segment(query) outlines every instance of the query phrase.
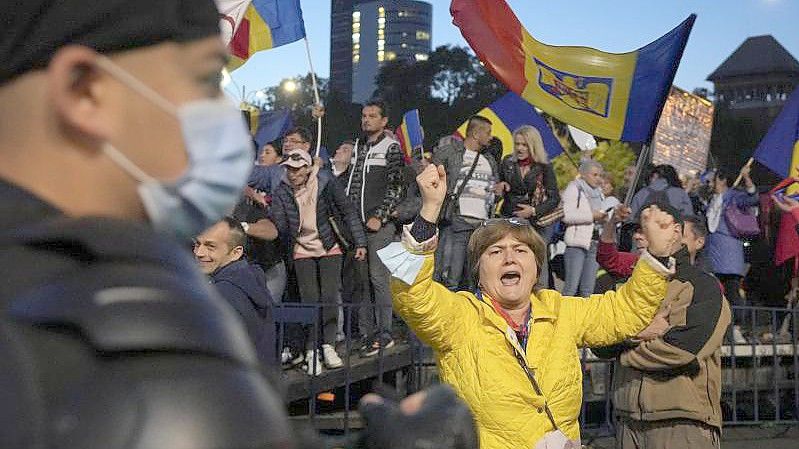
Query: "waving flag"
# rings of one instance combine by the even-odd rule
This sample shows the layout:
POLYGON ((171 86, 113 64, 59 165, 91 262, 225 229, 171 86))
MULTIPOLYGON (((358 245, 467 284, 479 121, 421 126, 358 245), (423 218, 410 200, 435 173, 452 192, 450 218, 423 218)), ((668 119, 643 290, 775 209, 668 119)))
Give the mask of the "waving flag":
MULTIPOLYGON (((510 92, 475 114, 489 119, 492 123, 492 135, 500 139, 503 145, 503 156, 511 153, 514 146, 512 132, 524 125, 530 125, 536 128, 540 133, 547 153, 550 159, 554 158, 563 152, 562 146, 549 127, 545 120, 537 114, 533 106, 514 93, 510 92)), ((466 122, 458 128, 455 134, 461 138, 465 137, 467 124, 466 122)))
POLYGON ((535 40, 522 25, 504 0, 452 0, 451 13, 455 24, 486 67, 511 90, 539 108, 562 121, 600 137, 635 142, 648 141, 652 136, 696 16, 692 15, 666 35, 638 50, 621 54, 608 53, 586 47, 550 46, 535 40))
MULTIPOLYGON (((786 194, 795 194, 799 189, 799 184, 795 184, 795 180, 799 178, 799 87, 793 92, 753 154, 753 158, 775 173, 786 178, 775 190, 788 186, 786 194)), ((775 262, 779 265, 791 258, 799 256, 799 239, 796 234, 796 222, 791 214, 782 214, 775 252, 775 262)))
POLYGON ((420 160, 422 156, 423 136, 423 132, 420 122, 420 118, 418 108, 405 113, 399 127, 396 131, 396 135, 399 141, 404 157, 406 163, 410 163, 415 158, 420 160))
POLYGON ((305 29, 299 0, 216 0, 220 15, 220 24, 223 36, 228 44, 231 55, 231 60, 227 69, 233 70, 239 67, 256 52, 273 48, 293 42, 305 37, 305 29))
POLYGON ((266 144, 277 140, 282 137, 294 126, 292 118, 289 110, 281 110, 269 111, 258 110, 250 113, 250 118, 251 132, 260 149, 266 144))

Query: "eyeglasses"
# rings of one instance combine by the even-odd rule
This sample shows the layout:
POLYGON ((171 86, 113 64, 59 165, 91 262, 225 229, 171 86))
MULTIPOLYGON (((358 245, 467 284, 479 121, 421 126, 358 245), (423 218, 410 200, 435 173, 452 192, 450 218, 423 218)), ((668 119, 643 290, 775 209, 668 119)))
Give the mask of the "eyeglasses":
POLYGON ((482 227, 494 225, 501 223, 507 223, 514 226, 519 227, 523 227, 530 226, 530 224, 527 220, 515 217, 511 217, 509 218, 494 218, 483 221, 481 225, 482 227))

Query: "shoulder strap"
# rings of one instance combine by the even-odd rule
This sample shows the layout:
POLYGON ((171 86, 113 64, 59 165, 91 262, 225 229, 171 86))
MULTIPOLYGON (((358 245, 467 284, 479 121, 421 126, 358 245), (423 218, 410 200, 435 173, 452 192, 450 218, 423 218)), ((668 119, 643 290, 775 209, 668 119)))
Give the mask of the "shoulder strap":
MULTIPOLYGON (((471 178, 472 177, 480 158, 480 154, 479 151, 476 155, 468 173, 467 173, 462 182, 453 196, 453 200, 458 200, 462 193, 465 189, 466 185, 471 178)), ((465 156, 465 150, 464 153, 465 156)))
POLYGON ((530 370, 521 354, 516 347, 513 347, 514 354, 519 364, 527 376, 535 393, 544 398, 544 409, 547 416, 554 429, 559 430, 559 428, 549 407, 546 398, 543 394, 534 376, 534 373, 530 370))

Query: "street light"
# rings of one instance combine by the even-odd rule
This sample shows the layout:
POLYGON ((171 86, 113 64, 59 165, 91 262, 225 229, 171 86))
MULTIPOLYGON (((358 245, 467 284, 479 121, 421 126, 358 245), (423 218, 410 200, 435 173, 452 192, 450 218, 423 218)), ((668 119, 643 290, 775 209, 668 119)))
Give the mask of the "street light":
POLYGON ((294 80, 288 79, 290 80, 286 80, 283 84, 283 90, 287 92, 288 93, 292 93, 296 91, 298 87, 298 85, 294 80))

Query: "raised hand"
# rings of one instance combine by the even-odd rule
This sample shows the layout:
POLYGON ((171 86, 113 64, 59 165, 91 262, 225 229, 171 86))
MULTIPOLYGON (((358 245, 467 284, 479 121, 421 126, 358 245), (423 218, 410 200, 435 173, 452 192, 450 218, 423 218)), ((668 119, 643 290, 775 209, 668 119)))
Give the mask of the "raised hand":
POLYGON ((432 223, 437 223, 439 213, 447 193, 447 185, 446 172, 443 165, 438 166, 431 164, 420 173, 416 178, 419 188, 422 200, 422 206, 420 212, 421 217, 432 223))
POLYGON ((799 201, 793 198, 786 196, 779 197, 776 195, 772 195, 771 197, 776 205, 784 212, 790 213, 793 209, 799 208, 799 201))
POLYGON ((650 254, 660 257, 668 256, 674 253, 679 247, 682 237, 681 232, 681 228, 671 215, 659 209, 656 205, 652 205, 642 211, 641 216, 641 224, 643 233, 649 243, 648 250, 650 254))

